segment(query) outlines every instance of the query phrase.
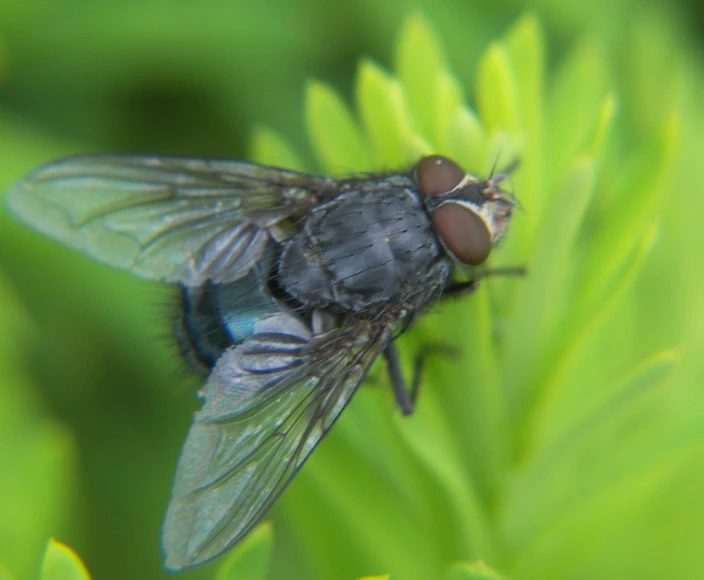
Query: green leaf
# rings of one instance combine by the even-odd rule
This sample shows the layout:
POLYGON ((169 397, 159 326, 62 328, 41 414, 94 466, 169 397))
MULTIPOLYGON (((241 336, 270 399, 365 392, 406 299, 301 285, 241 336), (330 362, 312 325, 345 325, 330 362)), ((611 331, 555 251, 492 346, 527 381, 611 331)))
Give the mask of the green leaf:
POLYGON ((516 187, 520 194, 521 203, 528 208, 535 208, 542 203, 544 196, 545 131, 544 129, 545 43, 540 23, 534 15, 526 15, 520 19, 507 35, 506 43, 508 55, 515 78, 515 88, 517 96, 517 113, 522 149, 531 153, 521 156, 520 170, 516 176, 516 187))
POLYGON ((0 580, 17 580, 17 579, 1 562, 0 565, 0 580))
POLYGON ((461 562, 453 564, 448 570, 445 580, 502 580, 502 576, 482 561, 470 563, 461 562))
MULTIPOLYGON (((404 363, 429 342, 452 344, 463 352, 459 359, 434 355, 428 360, 414 417, 400 419, 380 356, 375 382, 362 387, 341 419, 277 504, 277 547, 255 533, 225 558, 220 574, 245 579, 283 573, 288 578, 355 578, 363 571, 384 570, 397 579, 497 578, 496 572, 478 563, 448 563, 482 558, 518 578, 704 578, 702 485, 704 448, 703 265, 697 254, 704 245, 701 146, 704 124, 701 66, 669 4, 644 3, 635 14, 628 3, 543 3, 540 14, 520 17, 505 33, 500 5, 456 3, 405 19, 392 62, 361 60, 355 85, 347 87, 349 64, 335 68, 337 91, 315 81, 309 85, 305 104, 314 171, 340 175, 408 166, 421 154, 436 152, 450 156, 468 170, 484 177, 496 161, 499 172, 517 157, 521 165, 504 185, 520 200, 507 235, 485 267, 526 265, 527 279, 487 277, 473 296, 436 305, 398 342, 404 363), (590 38, 572 41, 578 30, 589 30, 590 38)), ((34 577, 47 537, 71 525, 71 535, 89 540, 92 558, 120 579, 161 574, 153 532, 164 500, 164 482, 177 446, 191 410, 189 396, 174 398, 166 366, 150 366, 162 344, 133 338, 152 334, 152 296, 140 308, 126 306, 145 289, 130 291, 117 277, 52 248, 15 223, 0 209, 0 460, 0 560, 19 578, 34 577), (74 432, 80 437, 86 481, 76 482, 74 432), (97 501, 73 506, 74 487, 97 501), (147 479, 124 470, 126 456, 147 479), (82 527, 105 522, 98 531, 82 527)), ((137 18, 129 3, 108 3, 61 28, 49 19, 28 18, 41 2, 29 0, 33 8, 9 20, 7 62, 28 65, 13 71, 13 95, 33 94, 20 112, 30 123, 14 121, 9 101, 0 122, 0 180, 7 184, 33 165, 91 144, 60 145, 29 128, 46 118, 107 143, 124 143, 128 129, 145 125, 130 107, 114 108, 129 95, 159 94, 172 77, 195 82, 206 103, 238 103, 237 123, 268 110, 297 127, 295 90, 260 93, 273 74, 299 76, 334 65, 361 47, 377 59, 388 53, 389 31, 398 26, 398 4, 365 3, 365 34, 350 35, 363 11, 309 5, 315 19, 279 0, 277 8, 218 2, 232 12, 210 9, 211 27, 185 27, 186 8, 176 10, 155 40, 153 21, 160 11, 152 0, 139 4, 150 18, 137 18), (97 79, 100 91, 73 105, 64 88, 90 89, 97 79), (233 72, 230 57, 245 52, 250 58, 233 72), (267 35, 249 25, 268 14, 267 35), (40 66, 50 48, 55 68, 40 66), (221 50, 233 38, 236 50, 221 50)), ((308 170, 308 148, 261 126, 254 131, 252 156, 260 162, 308 170)), ((179 112, 178 148, 199 147, 202 113, 192 106, 179 112)))
MULTIPOLYGON (((554 421, 553 417, 564 417, 565 409, 559 405, 567 393, 574 393, 575 404, 583 406, 579 388, 587 391, 584 396, 588 398, 595 385, 582 379, 582 373, 576 372, 590 344, 594 344, 598 332, 631 287, 652 247, 657 234, 657 224, 653 224, 644 234, 626 269, 623 273, 618 287, 605 303, 593 313, 588 323, 575 334, 553 360, 551 371, 543 382, 543 387, 522 431, 517 432, 516 439, 522 442, 525 453, 520 460, 524 468, 533 465, 530 469, 545 480, 535 482, 534 488, 522 489, 528 498, 540 494, 541 500, 556 504, 555 495, 546 490, 547 481, 560 482, 559 478, 552 476, 543 465, 534 464, 545 442, 537 434, 546 430, 546 425, 554 421)), ((647 363, 623 384, 627 387, 631 384, 636 391, 626 388, 627 393, 639 393, 643 388, 655 385, 675 359, 675 355, 671 353, 655 357, 652 363, 647 363)), ((533 500, 527 503, 518 499, 514 515, 526 510, 538 510, 540 502, 533 500)), ((620 414, 618 400, 614 398, 602 412, 617 418, 620 414)), ((596 428, 603 425, 603 421, 587 422, 596 428)), ((623 401, 628 402, 637 400, 637 396, 627 397, 623 401)), ((624 405, 624 413, 630 412, 631 405, 624 405)), ((570 458, 576 453, 574 447, 570 447, 570 458)), ((559 446, 561 435, 555 435, 559 446)), ((516 529, 523 529, 523 525, 516 525, 516 529)), ((567 490, 571 487, 562 485, 562 489, 567 490)), ((603 438, 603 430, 597 435, 603 438)), ((617 392, 621 390, 614 386, 617 392)))
POLYGON ((608 94, 602 103, 591 143, 588 147, 586 153, 598 161, 602 160, 602 156, 609 136, 613 129, 613 124, 617 109, 616 97, 612 94, 608 94))
POLYGON ((461 442, 459 451, 471 474, 479 495, 486 499, 504 477, 508 451, 505 394, 501 387, 500 374, 496 344, 485 338, 493 333, 495 320, 491 304, 491 291, 499 282, 493 280, 485 282, 468 300, 449 305, 438 316, 438 326, 443 330, 432 338, 435 343, 456 345, 462 351, 455 357, 437 355, 433 361, 438 370, 433 392, 440 400, 448 429, 452 430, 454 440, 461 442))
MULTIPOLYGON (((526 419, 528 424, 534 429, 551 410, 563 391, 573 384, 570 380, 578 379, 573 374, 580 358, 607 318, 614 310, 632 285, 642 268, 647 257, 651 251, 658 234, 659 225, 654 222, 643 234, 636 249, 633 253, 617 285, 607 299, 593 311, 588 323, 570 335, 568 340, 558 342, 564 344, 553 360, 551 371, 545 380, 538 398, 526 419)), ((532 444, 532 437, 525 433, 517 436, 528 449, 532 444)))
POLYGON ((519 127, 518 120, 517 83, 506 48, 503 44, 493 43, 486 52, 480 62, 477 83, 477 99, 479 113, 490 133, 503 128, 513 134, 517 134, 519 127))
POLYGON ((658 407, 654 396, 679 359, 677 351, 666 351, 649 357, 616 381, 605 386, 589 385, 581 395, 575 393, 577 407, 564 405, 550 416, 545 414, 534 422, 539 433, 534 436, 534 455, 525 460, 517 480, 516 490, 510 501, 510 516, 505 524, 512 528, 514 535, 529 543, 538 530, 547 530, 553 518, 562 517, 564 512, 600 493, 613 484, 623 485, 622 481, 627 473, 638 480, 642 471, 659 462, 662 456, 640 438, 633 426, 639 419, 646 425, 653 423, 648 415, 653 406, 658 407), (612 469, 590 468, 590 459, 595 456, 600 457, 601 466, 613 461, 617 464, 612 469), (638 448, 650 450, 649 457, 628 466, 633 458, 642 453, 638 448), (608 449, 614 440, 619 440, 619 450, 608 449), (574 480, 564 486, 565 479, 574 480), (596 396, 590 391, 599 391, 596 396))
POLYGON ((488 157, 488 138, 480 120, 476 114, 471 108, 464 106, 455 112, 453 117, 448 120, 448 126, 446 134, 442 139, 443 151, 447 156, 461 164, 465 169, 471 172, 482 174, 486 168, 486 161, 488 157))
POLYGON ((330 173, 346 173, 370 169, 371 163, 368 145, 356 121, 342 100, 330 87, 318 82, 313 82, 308 85, 306 98, 307 122, 312 143, 324 170, 330 173))
POLYGON ((42 566, 40 580, 90 580, 90 575, 78 555, 69 547, 51 538, 48 543, 42 566))
POLYGON ((260 524, 237 546, 226 556, 225 560, 218 570, 214 580, 266 580, 272 555, 273 541, 273 529, 271 523, 267 521, 260 524))
MULTIPOLYGON (((632 538, 634 534, 643 533, 631 524, 642 517, 655 497, 655 493, 684 460, 691 460, 691 456, 684 459, 681 455, 653 466, 649 469, 604 488, 598 488, 592 496, 584 497, 569 502, 569 508, 557 519, 538 533, 533 533, 524 549, 516 551, 517 557, 514 568, 516 577, 538 578, 543 577, 566 577, 576 569, 580 569, 605 547, 614 536, 632 538), (559 546, 565 546, 566 541, 570 547, 578 546, 583 549, 561 551, 559 546)), ((601 562, 602 575, 609 565, 601 562)), ((696 451, 700 456, 704 448, 701 444, 696 451)), ((638 567, 646 578, 646 569, 638 567)))
POLYGON ((370 61, 363 61, 359 68, 357 87, 357 102, 363 124, 374 153, 374 168, 383 169, 400 168, 410 164, 414 160, 406 147, 412 133, 401 86, 399 82, 391 77, 378 66, 370 61))
POLYGON ((508 385, 514 386, 518 391, 511 394, 512 419, 520 417, 524 411, 524 405, 530 404, 534 394, 529 390, 540 388, 540 382, 534 383, 530 374, 537 366, 530 361, 539 361, 542 356, 550 356, 556 329, 566 315, 565 310, 573 306, 567 302, 569 277, 574 253, 573 248, 580 228, 595 191, 596 171, 593 159, 583 158, 576 161, 565 179, 548 211, 534 228, 539 237, 533 246, 533 258, 530 263, 530 274, 526 281, 521 282, 521 295, 513 318, 516 328, 507 339, 506 356, 512 363, 506 374, 508 385))
MULTIPOLYGON (((464 109, 462 90, 457 79, 446 71, 442 71, 436 80, 436 102, 434 124, 435 132, 432 136, 438 153, 450 155, 453 142, 452 138, 454 131, 453 125, 458 115, 461 115, 464 109)), ((465 142, 465 148, 481 147, 480 143, 465 142)), ((459 161, 465 155, 455 158, 459 161)))
POLYGON ((577 302, 581 307, 579 312, 575 314, 575 321, 580 321, 591 316, 590 312, 613 292, 612 286, 619 283, 625 264, 645 229, 658 213, 671 191, 671 182, 680 130, 678 116, 673 113, 650 139, 640 144, 632 156, 628 167, 619 168, 618 178, 620 183, 611 191, 614 201, 608 205, 608 211, 600 228, 600 234, 594 241, 590 249, 583 273, 584 282, 577 302))
POLYGON ((488 516, 473 482, 467 479, 462 472, 460 456, 455 447, 455 442, 448 432, 443 416, 435 406, 431 407, 430 397, 426 396, 423 409, 417 411, 411 421, 395 414, 394 418, 399 432, 407 441, 409 448, 425 466, 452 505, 457 520, 455 524, 459 530, 460 537, 465 538, 466 545, 465 549, 468 554, 485 554, 487 558, 494 556, 496 548, 493 544, 494 538, 488 516))
POLYGON ((427 139, 433 141, 441 128, 436 123, 440 103, 438 102, 439 92, 443 90, 441 77, 448 75, 440 44, 427 23, 421 16, 416 14, 408 19, 402 29, 397 44, 395 65, 414 120, 421 134, 427 139))
POLYGON ((299 157, 295 152, 293 146, 282 136, 268 127, 258 127, 254 132, 252 136, 251 153, 251 158, 256 160, 260 163, 293 170, 304 171, 306 169, 299 157))
MULTIPOLYGON (((420 469, 408 457, 408 450, 399 437, 393 419, 399 412, 392 408, 390 389, 376 388, 362 388, 323 445, 319 447, 311 461, 287 492, 284 500, 287 518, 297 520, 296 533, 300 551, 316 553, 314 560, 318 578, 332 576, 346 565, 353 569, 358 568, 358 561, 378 562, 387 561, 392 574, 405 577, 415 574, 432 576, 432 548, 423 537, 413 531, 433 523, 433 510, 440 502, 427 495, 427 488, 418 481, 420 469), (329 540, 332 532, 342 548, 321 553, 317 548, 329 540), (374 542, 359 542, 359 538, 374 536, 374 542), (418 557, 413 559, 407 557, 409 551, 418 557), (418 496, 419 487, 426 494, 418 496), (408 525, 398 526, 402 520, 408 525)), ((438 536, 449 537, 445 529, 437 529, 438 536)))
MULTIPOLYGON (((543 114, 543 93, 545 82, 545 51, 543 33, 539 20, 533 15, 526 15, 521 18, 507 34, 506 46, 516 83, 516 89, 519 99, 517 105, 520 112, 519 117, 522 130, 530 132, 534 138, 539 136, 542 132, 543 114)), ((531 158, 536 152, 531 148, 531 158)), ((537 145, 534 141, 530 145, 537 145)))
POLYGON ((24 352, 35 330, 4 274, 0 269, 0 399, 4 402, 0 407, 0 455, 2 459, 3 475, 0 479, 0 522, 0 559, 12 570, 22 577, 30 575, 44 550, 47 535, 61 525, 73 482, 74 458, 73 439, 66 429, 48 416, 33 386, 24 373, 24 352))
MULTIPOLYGON (((551 111, 546 121, 546 181, 549 186, 560 180, 575 156, 583 153, 586 149, 602 114, 602 104, 609 93, 608 73, 602 47, 595 42, 583 41, 563 61, 560 65, 557 77, 551 87, 547 99, 547 110, 551 111)), ((542 207, 538 207, 536 211, 542 211, 542 207)))
POLYGON ((604 424, 625 413, 653 388, 661 384, 681 360, 681 353, 677 350, 665 350, 648 357, 615 381, 604 388, 594 389, 580 397, 579 407, 552 412, 550 418, 546 417, 534 421, 539 432, 535 435, 537 447, 542 449, 558 462, 561 453, 566 454, 577 446, 578 441, 586 439, 598 431, 604 424))

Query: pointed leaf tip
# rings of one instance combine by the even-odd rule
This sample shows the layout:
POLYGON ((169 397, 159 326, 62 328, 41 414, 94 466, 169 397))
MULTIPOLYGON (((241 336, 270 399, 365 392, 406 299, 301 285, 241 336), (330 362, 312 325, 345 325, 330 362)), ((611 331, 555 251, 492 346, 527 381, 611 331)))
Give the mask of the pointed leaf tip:
POLYGON ((399 82, 374 62, 366 60, 360 64, 356 89, 358 106, 366 134, 374 152, 375 166, 382 168, 396 168, 408 162, 406 151, 411 134, 411 125, 402 89, 399 82))
POLYGON ((522 16, 510 30, 507 36, 508 43, 513 49, 520 48, 527 48, 538 49, 542 55, 543 50, 543 42, 544 36, 540 21, 534 13, 527 13, 522 16))
POLYGON ((40 579, 43 580, 90 580, 90 574, 77 554, 69 547, 53 539, 49 540, 42 565, 40 579))
POLYGON ((505 129, 512 133, 516 132, 518 128, 516 82, 510 59, 505 46, 500 43, 494 43, 489 48, 480 61, 477 86, 477 98, 480 115, 489 130, 505 129))
POLYGON ((331 87, 316 81, 308 84, 306 99, 306 110, 309 135, 319 160, 326 171, 332 173, 366 170, 370 167, 369 147, 355 118, 339 95, 331 87))
POLYGON ((410 111, 422 135, 427 139, 434 135, 435 127, 434 123, 437 104, 437 81, 446 70, 445 58, 440 43, 428 24, 419 13, 408 19, 402 29, 396 50, 395 67, 408 102, 410 111))
POLYGON ((301 171, 305 170, 304 165, 290 144, 283 136, 268 127, 260 126, 255 129, 252 136, 251 157, 261 163, 278 167, 301 171))

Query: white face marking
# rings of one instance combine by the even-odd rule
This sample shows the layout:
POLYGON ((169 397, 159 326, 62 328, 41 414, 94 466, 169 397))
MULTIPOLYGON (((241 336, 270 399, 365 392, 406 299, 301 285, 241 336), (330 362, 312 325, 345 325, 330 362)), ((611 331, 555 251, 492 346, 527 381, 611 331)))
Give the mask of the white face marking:
MULTIPOLYGON (((449 199, 438 206, 439 207, 448 203, 455 203, 473 212, 483 221, 491 235, 492 245, 496 245, 501 239, 505 233, 508 225, 509 217, 507 213, 515 204, 511 197, 496 186, 503 180, 503 176, 499 175, 489 180, 485 180, 488 184, 486 189, 487 199, 481 206, 466 200, 458 199, 449 199)), ((460 183, 446 195, 451 198, 452 192, 460 190, 471 183, 483 182, 477 176, 467 173, 460 183)))

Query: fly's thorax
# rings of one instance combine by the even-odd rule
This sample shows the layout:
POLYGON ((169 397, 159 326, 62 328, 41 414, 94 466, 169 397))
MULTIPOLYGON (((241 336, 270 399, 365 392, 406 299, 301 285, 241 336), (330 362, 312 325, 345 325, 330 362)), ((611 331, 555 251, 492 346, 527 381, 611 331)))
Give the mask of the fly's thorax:
POLYGON ((484 180, 463 171, 456 163, 445 157, 434 155, 422 159, 417 165, 414 172, 418 190, 422 196, 439 239, 445 249, 456 261, 469 266, 479 265, 487 259, 492 249, 504 236, 516 201, 506 192, 500 189, 499 185, 507 175, 501 174, 484 180))
POLYGON ((317 308, 327 307, 356 312, 369 312, 390 304, 409 303, 413 307, 419 307, 443 287, 449 273, 450 265, 438 240, 431 219, 418 192, 405 181, 405 186, 393 184, 380 178, 372 188, 367 181, 364 187, 344 191, 335 198, 316 207, 307 219, 301 231, 285 244, 279 266, 279 283, 284 290, 304 305, 317 308))

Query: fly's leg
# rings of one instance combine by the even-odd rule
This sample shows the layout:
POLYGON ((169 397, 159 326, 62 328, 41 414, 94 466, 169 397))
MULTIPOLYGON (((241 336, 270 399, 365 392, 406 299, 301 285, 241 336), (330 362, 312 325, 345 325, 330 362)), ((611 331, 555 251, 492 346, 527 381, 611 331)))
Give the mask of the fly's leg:
POLYGON ((442 299, 457 297, 469 294, 475 291, 479 286, 479 282, 475 280, 464 282, 455 282, 448 284, 442 295, 442 299))
MULTIPOLYGON (((440 344, 425 345, 416 357, 414 367, 413 378, 409 389, 403 375, 397 350, 394 344, 390 343, 383 351, 385 357, 392 386, 397 403, 403 414, 407 416, 412 415, 414 411, 425 363, 429 355, 438 353, 450 356, 458 356, 458 351, 451 346, 440 344)), ((476 272, 472 280, 464 282, 452 282, 448 284, 443 293, 443 298, 460 296, 471 293, 477 289, 482 278, 498 275, 517 276, 526 276, 526 268, 519 266, 481 270, 476 272)))
POLYGON ((408 387, 403 375, 397 350, 394 344, 390 343, 384 350, 383 353, 386 360, 394 394, 398 405, 404 415, 409 416, 413 414, 420 385, 422 374, 426 360, 429 355, 439 353, 451 356, 457 356, 457 350, 449 346, 438 344, 425 346, 418 354, 415 359, 413 377, 410 389, 408 387))
POLYGON ((475 272, 472 280, 461 282, 450 282, 446 287, 441 298, 456 297, 465 295, 471 293, 477 289, 481 279, 491 276, 517 276, 522 277, 527 274, 526 268, 522 266, 516 266, 482 270, 475 272))
POLYGON ((402 371, 397 350, 391 342, 384 350, 383 353, 386 360, 389 374, 396 401, 404 415, 408 416, 413 413, 415 406, 415 395, 408 390, 402 371))

